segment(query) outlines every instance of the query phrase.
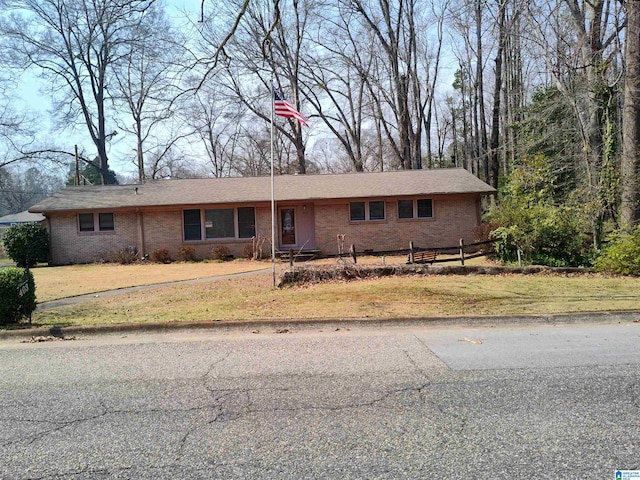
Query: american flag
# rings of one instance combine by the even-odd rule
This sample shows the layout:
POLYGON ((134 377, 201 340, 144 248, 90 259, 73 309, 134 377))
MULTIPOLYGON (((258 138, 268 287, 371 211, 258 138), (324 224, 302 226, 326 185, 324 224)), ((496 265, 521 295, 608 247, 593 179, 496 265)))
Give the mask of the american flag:
POLYGON ((274 113, 279 116, 287 118, 293 118, 298 120, 302 124, 308 127, 307 120, 296 108, 283 98, 283 96, 278 90, 274 88, 274 113))

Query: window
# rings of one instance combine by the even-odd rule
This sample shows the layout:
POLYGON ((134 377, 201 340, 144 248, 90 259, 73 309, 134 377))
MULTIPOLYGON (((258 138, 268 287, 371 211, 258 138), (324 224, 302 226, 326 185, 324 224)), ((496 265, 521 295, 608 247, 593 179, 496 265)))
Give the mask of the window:
POLYGON ((238 238, 251 238, 255 236, 255 209, 252 207, 242 207, 237 209, 238 215, 238 238))
POLYGON ((385 220, 385 205, 384 201, 374 201, 369 203, 369 220, 385 220))
POLYGON ((205 239, 223 239, 250 238, 255 236, 255 207, 241 207, 239 208, 199 209, 188 209, 183 211, 183 233, 185 241, 199 241, 205 239))
POLYGON ((413 214, 413 200, 398 200, 398 218, 403 219, 412 219, 414 215, 413 214))
POLYGON ((361 221, 365 220, 365 202, 350 202, 350 221, 361 221))
POLYGON ((368 221, 385 220, 385 201, 374 201, 366 202, 351 202, 349 207, 350 211, 350 221, 368 221))
POLYGON ((418 218, 433 218, 433 210, 432 199, 417 199, 417 214, 418 218))
POLYGON ((200 209, 190 209, 188 210, 184 210, 183 214, 184 220, 184 240, 186 241, 201 240, 201 232, 200 209))
POLYGON ((94 232, 96 231, 105 232, 115 231, 115 222, 113 213, 100 213, 96 214, 92 213, 82 213, 78 215, 79 232, 94 232))
POLYGON ((93 214, 91 213, 78 214, 80 232, 93 232, 95 228, 94 223, 93 214))
POLYGON ((99 229, 101 231, 114 231, 114 213, 98 213, 99 229))
POLYGON ((216 238, 235 238, 234 209, 214 209, 212 210, 205 210, 205 230, 207 239, 216 238))
POLYGON ((419 199, 415 200, 398 200, 398 218, 401 219, 428 218, 433 218, 433 203, 432 199, 419 199))

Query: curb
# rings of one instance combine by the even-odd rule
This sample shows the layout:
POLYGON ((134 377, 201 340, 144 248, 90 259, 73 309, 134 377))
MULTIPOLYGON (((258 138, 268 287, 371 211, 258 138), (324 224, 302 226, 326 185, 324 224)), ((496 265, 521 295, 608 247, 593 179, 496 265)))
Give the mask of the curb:
POLYGON ((557 325, 603 323, 640 323, 640 311, 623 311, 621 312, 588 312, 540 315, 516 315, 482 316, 401 318, 310 319, 225 321, 183 322, 81 326, 64 327, 60 326, 32 328, 16 330, 0 331, 0 340, 46 336, 62 338, 75 335, 98 335, 129 332, 161 332, 179 330, 216 330, 221 332, 238 331, 248 331, 268 328, 280 333, 288 333, 290 328, 304 329, 362 327, 448 326, 471 327, 490 327, 498 325, 557 325))

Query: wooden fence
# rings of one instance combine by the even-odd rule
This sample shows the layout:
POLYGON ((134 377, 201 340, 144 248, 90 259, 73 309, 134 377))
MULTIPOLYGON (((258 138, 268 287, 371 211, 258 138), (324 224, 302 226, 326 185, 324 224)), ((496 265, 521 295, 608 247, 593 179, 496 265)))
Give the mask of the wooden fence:
POLYGON ((410 243, 407 263, 429 263, 448 262, 452 261, 451 255, 457 255, 463 267, 466 260, 479 257, 486 256, 493 253, 493 249, 494 241, 477 242, 469 244, 465 244, 461 238, 458 245, 447 247, 434 247, 428 248, 420 247, 416 247, 412 241, 410 243), (448 258, 437 258, 439 254, 443 254, 448 255, 448 258))

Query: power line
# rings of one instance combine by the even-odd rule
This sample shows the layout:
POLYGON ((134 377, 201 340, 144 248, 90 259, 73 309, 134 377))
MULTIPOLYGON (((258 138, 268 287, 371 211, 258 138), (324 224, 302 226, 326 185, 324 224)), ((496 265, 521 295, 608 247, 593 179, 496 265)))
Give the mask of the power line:
POLYGON ((50 195, 54 192, 39 191, 35 191, 17 190, 9 190, 1 189, 0 191, 0 195, 6 193, 30 194, 32 194, 50 195))

